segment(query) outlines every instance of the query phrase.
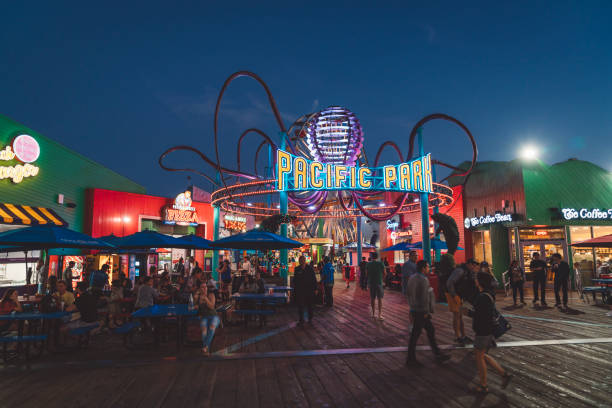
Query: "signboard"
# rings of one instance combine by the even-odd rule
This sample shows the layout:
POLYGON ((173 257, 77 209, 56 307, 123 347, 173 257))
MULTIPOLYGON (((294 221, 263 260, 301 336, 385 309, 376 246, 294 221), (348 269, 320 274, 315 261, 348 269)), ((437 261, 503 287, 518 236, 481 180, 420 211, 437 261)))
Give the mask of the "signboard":
POLYGON ((513 219, 512 214, 501 214, 497 213, 499 214, 480 216, 482 217, 469 217, 465 218, 464 223, 465 228, 469 229, 469 228, 496 223, 507 222, 512 222, 513 219))
POLYGON ((562 208, 561 211, 562 215, 565 220, 605 220, 612 219, 612 208, 608 209, 588 209, 584 208, 580 209, 570 208, 562 208))
POLYGON ((246 217, 242 217, 229 214, 224 215, 224 227, 229 230, 236 231, 246 231, 247 227, 247 221, 246 217))
POLYGON ((365 190, 411 192, 433 192, 431 159, 429 154, 405 163, 374 168, 325 163, 308 160, 279 149, 277 153, 276 174, 276 190, 281 191, 334 190, 365 190))
POLYGON ((187 225, 194 226, 198 226, 198 216, 196 210, 192 205, 191 195, 191 191, 186 191, 178 195, 175 199, 172 207, 164 207, 163 222, 166 224, 187 225))
POLYGON ((0 180, 6 179, 10 179, 13 183, 17 184, 22 182, 24 178, 34 177, 39 174, 39 167, 31 163, 35 162, 40 157, 40 147, 37 141, 31 136, 23 134, 14 138, 12 144, 6 146, 0 150, 0 180), (6 166, 3 162, 16 162, 20 164, 9 163, 6 166))

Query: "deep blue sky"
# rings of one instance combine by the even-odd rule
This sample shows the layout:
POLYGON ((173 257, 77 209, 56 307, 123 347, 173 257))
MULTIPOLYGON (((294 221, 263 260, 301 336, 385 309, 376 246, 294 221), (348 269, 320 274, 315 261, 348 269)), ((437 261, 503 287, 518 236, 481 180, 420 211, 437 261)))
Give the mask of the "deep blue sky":
MULTIPOLYGON (((579 2, 455 2, 399 7, 357 7, 349 5, 331 9, 309 2, 306 8, 292 8, 289 1, 271 5, 242 6, 230 1, 227 7, 203 5, 199 2, 103 2, 96 8, 81 3, 46 2, 9 2, 3 5, 0 25, 0 112, 90 157, 144 185, 151 194, 174 196, 187 184, 186 175, 162 171, 156 163, 160 152, 175 144, 192 144, 212 156, 213 105, 224 79, 236 70, 250 70, 258 74, 270 85, 287 125, 297 116, 333 104, 344 105, 357 114, 364 128, 368 155, 372 159, 383 140, 395 140, 407 152, 407 136, 414 123, 428 113, 443 112, 461 119, 477 137, 481 160, 506 160, 516 158, 521 145, 532 142, 543 148, 542 160, 552 163, 576 156, 612 170, 612 2, 579 2)), ((228 91, 221 116, 222 155, 225 166, 235 167, 235 143, 242 129, 258 126, 273 136, 279 131, 266 104, 265 94, 252 80, 238 80, 228 91)), ((425 127, 426 150, 441 159, 456 164, 470 157, 469 143, 454 126, 441 123, 425 127)), ((186 154, 173 157, 174 165, 182 161, 212 174, 211 169, 186 154)), ((260 139, 252 135, 243 154, 251 156, 260 139)), ((203 179, 194 175, 195 184, 211 188, 203 179)), ((396 161, 395 155, 385 154, 385 161, 396 161)))

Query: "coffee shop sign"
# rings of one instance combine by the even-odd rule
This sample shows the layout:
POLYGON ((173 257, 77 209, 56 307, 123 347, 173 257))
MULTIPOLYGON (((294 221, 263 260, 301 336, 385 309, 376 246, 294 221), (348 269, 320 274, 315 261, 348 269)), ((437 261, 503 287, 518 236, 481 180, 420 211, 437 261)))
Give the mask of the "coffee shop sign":
POLYGON ((495 214, 493 215, 487 215, 479 217, 469 217, 465 218, 464 223, 465 228, 470 228, 488 224, 504 222, 512 222, 512 214, 495 214))
POLYGON ((565 220, 583 219, 587 220, 598 219, 612 219, 612 209, 588 209, 584 208, 580 209, 568 208, 563 208, 561 211, 563 216, 565 220))

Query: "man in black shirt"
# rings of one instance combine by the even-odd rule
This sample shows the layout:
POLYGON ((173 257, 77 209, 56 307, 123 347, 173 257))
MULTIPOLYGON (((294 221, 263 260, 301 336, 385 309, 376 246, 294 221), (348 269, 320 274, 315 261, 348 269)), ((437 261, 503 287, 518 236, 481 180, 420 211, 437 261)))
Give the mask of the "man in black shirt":
POLYGON ((537 252, 532 253, 532 260, 530 263, 530 269, 533 274, 533 288, 534 296, 533 303, 535 306, 538 301, 538 287, 540 287, 541 301, 541 306, 547 306, 545 299, 546 281, 547 263, 543 260, 539 259, 541 255, 537 252))
POLYGON ((559 307, 561 304, 561 300, 559 292, 560 288, 563 293, 563 309, 567 309, 568 297, 568 284, 570 273, 570 268, 568 263, 562 260, 562 256, 558 253, 552 254, 552 264, 551 268, 554 274, 554 287, 556 302, 555 307, 559 307))

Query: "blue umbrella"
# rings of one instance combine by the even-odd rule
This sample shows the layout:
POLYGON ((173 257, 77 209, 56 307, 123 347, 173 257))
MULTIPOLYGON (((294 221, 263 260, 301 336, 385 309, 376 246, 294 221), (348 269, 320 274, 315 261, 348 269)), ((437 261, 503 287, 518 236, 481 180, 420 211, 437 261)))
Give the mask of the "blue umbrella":
POLYGON ((399 243, 394 245, 390 247, 388 247, 382 250, 382 252, 393 251, 406 251, 416 249, 414 245, 408 242, 401 242, 399 243))
POLYGON ((193 234, 189 234, 189 235, 182 236, 180 239, 186 242, 188 242, 192 244, 191 250, 192 249, 208 250, 212 249, 210 245, 211 241, 193 234))
MULTIPOLYGON (((407 251, 411 250, 422 249, 422 242, 412 243, 404 242, 400 242, 400 243, 384 249, 383 252, 388 251, 407 251)), ((444 250, 448 249, 446 242, 441 240, 437 238, 434 238, 430 240, 431 250, 444 250)), ((462 250, 464 249, 458 246, 457 250, 462 250)))
POLYGON ((191 248, 192 244, 179 238, 175 238, 171 236, 159 233, 154 231, 146 230, 123 237, 117 239, 116 247, 123 249, 138 249, 161 248, 191 248))
POLYGON ((113 245, 98 239, 93 238, 85 234, 63 227, 43 225, 22 228, 6 231, 0 234, 0 245, 5 246, 16 246, 21 248, 34 249, 63 248, 102 249, 109 248, 113 248, 113 245))
MULTIPOLYGON (((437 238, 433 238, 432 240, 431 238, 430 244, 431 250, 444 250, 448 249, 446 242, 441 240, 437 238)), ((411 245, 414 247, 410 249, 422 249, 422 242, 418 242, 411 245)), ((457 246, 457 250, 465 250, 462 248, 457 246)))
POLYGON ((254 249, 261 250, 280 249, 284 249, 297 248, 303 246, 301 242, 290 239, 274 233, 258 230, 252 230, 245 233, 235 235, 218 240, 210 243, 211 248, 254 249))

